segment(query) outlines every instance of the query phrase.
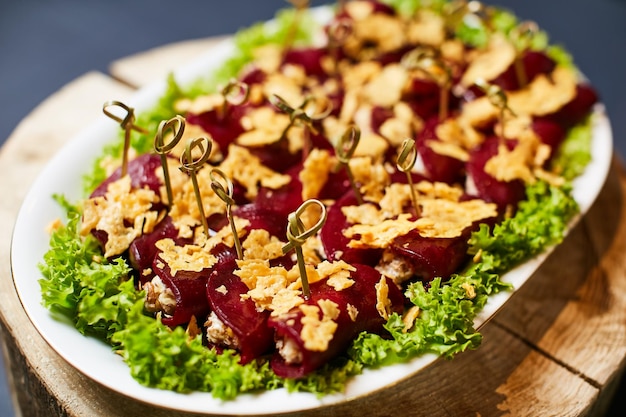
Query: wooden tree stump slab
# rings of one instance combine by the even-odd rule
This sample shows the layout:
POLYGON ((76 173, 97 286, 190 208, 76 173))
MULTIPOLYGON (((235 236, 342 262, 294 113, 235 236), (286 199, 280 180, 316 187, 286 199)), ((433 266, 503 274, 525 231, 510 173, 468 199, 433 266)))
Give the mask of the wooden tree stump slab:
MULTIPOLYGON (((623 201, 626 189, 626 173, 616 159, 597 202, 557 250, 481 331, 484 340, 479 349, 461 354, 453 360, 439 360, 423 371, 393 387, 347 403, 301 413, 305 416, 377 416, 400 415, 449 416, 485 416, 602 415, 606 410, 623 370, 626 356, 626 256, 626 207, 623 201)), ((206 39, 167 46, 112 63, 111 74, 89 73, 77 79, 49 98, 22 121, 0 152, 0 188, 4 192, 0 204, 0 320, 5 358, 18 407, 24 416, 194 416, 189 413, 173 412, 142 403, 112 391, 87 378, 68 364, 47 345, 27 317, 14 288, 10 267, 10 239, 14 221, 23 198, 31 183, 54 152, 80 130, 100 115, 102 102, 112 99, 125 100, 135 88, 163 77, 174 68, 165 64, 174 55, 178 63, 188 62, 215 40, 206 39)))

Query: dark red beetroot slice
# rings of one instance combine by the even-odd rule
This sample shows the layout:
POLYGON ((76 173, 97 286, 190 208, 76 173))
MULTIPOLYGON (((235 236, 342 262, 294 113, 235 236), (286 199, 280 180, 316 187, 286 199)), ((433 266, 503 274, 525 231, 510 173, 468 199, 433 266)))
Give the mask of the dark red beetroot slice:
MULTIPOLYGON (((391 173, 390 177, 391 183, 408 184, 408 179, 406 173, 399 171, 396 166, 396 169, 391 173)), ((422 181, 429 181, 426 177, 418 173, 411 172, 411 179, 414 185, 422 181)))
POLYGON ((270 235, 278 237, 280 239, 285 239, 287 224, 287 217, 281 212, 253 204, 238 207, 234 212, 235 216, 244 218, 249 220, 251 224, 250 229, 260 229, 267 230, 270 235))
POLYGON ((327 74, 322 65, 322 58, 327 54, 327 50, 324 48, 308 47, 306 48, 290 49, 285 54, 283 64, 292 64, 302 66, 308 76, 320 79, 326 78, 327 74))
POLYGON ((242 75, 240 81, 250 86, 263 83, 267 79, 267 74, 258 67, 254 67, 246 69, 242 75))
POLYGON ((438 117, 433 117, 427 121, 423 129, 418 136, 416 142, 416 147, 424 166, 426 176, 432 181, 443 182, 450 184, 461 182, 464 177, 464 169, 465 163, 461 160, 437 153, 429 145, 429 141, 441 141, 436 132, 436 128, 440 123, 438 117))
MULTIPOLYGON (((127 174, 130 178, 131 182, 131 188, 136 189, 147 188, 160 195, 160 188, 162 184, 159 178, 156 174, 156 170, 161 168, 161 163, 160 156, 153 154, 145 154, 129 161, 127 167, 127 174)), ((121 175, 121 167, 116 170, 92 192, 89 198, 104 197, 110 184, 120 179, 121 175)), ((100 243, 104 247, 108 239, 108 235, 105 231, 93 229, 91 233, 100 243)), ((166 207, 161 203, 154 204, 152 209, 157 211, 166 207)))
POLYGON ((565 138, 566 132, 560 124, 547 118, 535 118, 532 122, 532 129, 542 141, 542 143, 549 145, 551 149, 550 158, 559 147, 565 138))
MULTIPOLYGON (((157 254, 152 265, 153 271, 162 281, 164 285, 173 292, 176 302, 176 306, 172 316, 164 316, 161 321, 170 327, 174 327, 179 325, 188 323, 194 315, 199 320, 207 316, 210 311, 210 309, 206 295, 206 287, 208 278, 212 270, 211 268, 199 272, 187 271, 178 271, 175 276, 172 276, 170 267, 157 254)), ((232 248, 221 244, 215 248, 211 252, 218 257, 218 263, 225 263, 236 256, 232 248)))
POLYGON ((351 190, 350 180, 349 179, 345 169, 340 168, 335 172, 331 171, 327 180, 324 186, 320 191, 318 198, 322 200, 337 200, 344 196, 347 192, 351 190))
MULTIPOLYGON (((273 370, 278 376, 289 378, 299 378, 318 368, 332 359, 345 352, 350 343, 360 332, 365 331, 382 334, 385 321, 380 315, 376 309, 377 300, 375 286, 381 280, 381 274, 370 266, 355 264, 356 271, 350 274, 355 282, 351 287, 338 291, 326 284, 326 280, 319 281, 311 285, 311 296, 304 304, 315 305, 321 300, 330 300, 337 304, 340 311, 338 318, 334 320, 337 324, 337 328, 329 344, 328 349, 322 352, 309 350, 304 347, 304 342, 301 337, 303 312, 296 306, 291 312, 278 318, 270 317, 267 324, 276 330, 276 338, 290 339, 294 342, 302 353, 302 362, 297 364, 289 364, 276 352, 273 356, 270 363, 273 370), (358 311, 357 319, 353 322, 348 312, 348 305, 355 307, 358 311)), ((385 278, 389 289, 389 299, 392 305, 391 311, 401 313, 404 303, 404 298, 401 292, 390 279, 385 278)))
MULTIPOLYGON (((310 132, 310 136, 311 148, 316 148, 331 151, 329 152, 334 153, 334 149, 331 143, 328 138, 321 133, 315 134, 314 132, 310 132)), ((315 127, 319 132, 323 132, 324 130, 321 122, 317 121, 315 123, 315 127)), ((328 98, 332 101, 333 97, 329 96, 328 98)), ((335 107, 333 103, 333 110, 335 107)))
MULTIPOLYGON (((556 65, 554 61, 543 52, 539 51, 526 51, 523 60, 527 81, 528 82, 532 81, 535 77, 541 74, 548 74, 553 71, 556 65)), ((511 91, 518 90, 520 87, 515 69, 513 63, 506 71, 490 82, 498 86, 507 91, 511 91)), ((477 86, 473 85, 464 90, 461 96, 462 101, 471 101, 484 95, 484 92, 477 86)))
MULTIPOLYGON (((548 57, 544 52, 538 51, 526 51, 522 58, 523 66, 525 73, 527 83, 531 82, 538 74, 548 74, 553 71, 556 65, 555 61, 548 57)), ((512 64, 506 71, 494 79, 492 83, 499 86, 503 89, 509 91, 520 89, 520 85, 517 73, 515 68, 515 64, 512 64)))
POLYGON ((380 133, 380 129, 384 122, 393 117, 394 115, 393 109, 379 106, 375 106, 372 110, 371 121, 371 127, 374 132, 380 133))
POLYGON ((153 274, 145 276, 141 272, 151 267, 158 250, 155 245, 157 241, 167 238, 173 239, 177 245, 184 245, 192 242, 190 239, 178 238, 178 231, 172 222, 171 217, 167 216, 154 229, 151 233, 140 236, 131 243, 129 249, 129 260, 132 267, 139 272, 139 279, 142 283, 152 278, 153 274))
POLYGON ((433 278, 440 277, 446 280, 464 264, 468 258, 467 254, 468 244, 467 245, 468 234, 453 238, 427 238, 420 236, 417 231, 412 231, 405 235, 397 237, 390 246, 391 252, 407 261, 412 267, 415 276, 422 282, 430 282, 433 278))
MULTIPOLYGON (((161 161, 159 155, 147 153, 129 161, 127 167, 127 173, 131 180, 131 185, 132 189, 148 188, 158 194, 162 183, 156 174, 156 170, 161 168, 161 161)), ((109 184, 120 179, 121 175, 121 167, 116 170, 91 193, 90 198, 93 198, 105 195, 109 184)))
MULTIPOLYGON (((255 204, 261 207, 269 208, 282 214, 286 218, 290 213, 294 211, 303 203, 302 196, 302 184, 299 178, 300 171, 303 169, 301 163, 287 170, 286 174, 291 176, 291 180, 287 185, 275 190, 263 187, 259 191, 255 204)), ((335 172, 331 171, 327 180, 316 198, 323 200, 335 200, 341 198, 350 188, 350 183, 347 175, 344 169, 339 169, 335 172)), ((331 154, 335 152, 331 151, 331 154)))
POLYGON ((301 161, 301 152, 291 153, 289 149, 289 144, 287 140, 278 140, 277 142, 262 146, 254 146, 247 147, 251 154, 252 154, 259 158, 262 164, 277 172, 284 172, 301 161))
MULTIPOLYGON (((282 241, 286 242, 287 214, 281 213, 274 210, 270 207, 262 207, 252 203, 238 207, 233 210, 233 216, 246 219, 250 221, 250 225, 246 228, 248 231, 254 229, 266 230, 271 236, 275 236, 282 241)), ((270 266, 276 266, 280 265, 289 270, 294 264, 291 254, 287 254, 270 260, 270 266)), ((218 230, 229 225, 225 215, 221 215, 218 220, 217 215, 211 222, 213 229, 218 230)), ((247 236, 243 238, 242 243, 246 240, 247 236)))
POLYGON ((378 62, 383 66, 384 66, 400 62, 405 54, 415 48, 413 45, 407 45, 397 50, 385 53, 377 57, 376 60, 378 62))
POLYGON ((328 115, 331 116, 339 117, 343 104, 345 95, 345 91, 340 87, 336 92, 330 93, 327 96, 332 106, 332 110, 328 115))
POLYGON ((228 152, 228 147, 234 140, 245 131, 239 122, 244 113, 245 106, 231 106, 227 114, 221 116, 216 109, 197 114, 187 114, 186 119, 189 124, 197 125, 210 134, 213 140, 217 143, 222 154, 226 157, 228 152))
MULTIPOLYGON (((477 195, 476 196, 488 202, 495 203, 498 207, 499 211, 502 212, 509 206, 515 208, 520 200, 525 199, 525 186, 522 180, 514 180, 509 182, 499 181, 484 171, 485 165, 489 159, 497 154, 499 142, 499 139, 495 137, 490 137, 477 147, 470 154, 470 158, 466 165, 466 169, 468 177, 473 183, 476 188, 477 195)), ((511 149, 515 146, 514 141, 507 141, 507 146, 511 149)))
POLYGON ((548 74, 552 72, 556 66, 556 62, 542 51, 525 51, 523 58, 524 67, 526 72, 527 80, 531 81, 540 74, 548 74))
POLYGON ((171 327, 188 323, 194 315, 198 320, 206 317, 210 310, 206 297, 206 284, 208 277, 209 271, 196 272, 180 271, 174 276, 171 275, 169 266, 160 260, 158 254, 153 261, 153 271, 161 280, 165 286, 171 290, 174 295, 176 301, 176 305, 172 316, 168 316, 164 315, 162 319, 163 323, 171 327))
POLYGON ((575 98, 560 109, 560 110, 553 114, 545 116, 547 118, 560 124, 566 130, 583 121, 591 112, 594 106, 599 100, 598 94, 594 88, 587 84, 579 84, 577 87, 577 92, 575 98))
POLYGON ((241 295, 248 293, 248 288, 233 271, 236 266, 233 260, 217 266, 209 277, 206 289, 208 301, 211 309, 222 322, 232 330, 238 342, 242 365, 247 363, 263 354, 268 352, 273 344, 273 330, 267 326, 269 311, 257 312, 255 301, 249 298, 242 299, 241 295))
POLYGON ((353 192, 350 190, 327 210, 327 219, 320 232, 320 236, 327 258, 331 261, 342 260, 351 264, 355 263, 373 266, 377 264, 383 252, 379 249, 369 249, 353 248, 347 247, 350 239, 343 235, 343 231, 351 226, 342 212, 341 207, 354 205, 358 204, 353 192))
POLYGON ((265 187, 260 188, 257 197, 255 201, 255 205, 262 209, 270 210, 280 214, 280 216, 286 218, 289 214, 297 209, 302 203, 302 184, 299 178, 299 173, 302 167, 301 163, 288 170, 285 174, 291 177, 290 182, 284 186, 278 189, 272 189, 265 187))
POLYGON ((434 116, 438 115, 439 109, 439 97, 440 99, 439 87, 435 82, 424 79, 414 78, 411 83, 411 88, 404 98, 409 105, 416 114, 425 120, 429 119, 434 116))

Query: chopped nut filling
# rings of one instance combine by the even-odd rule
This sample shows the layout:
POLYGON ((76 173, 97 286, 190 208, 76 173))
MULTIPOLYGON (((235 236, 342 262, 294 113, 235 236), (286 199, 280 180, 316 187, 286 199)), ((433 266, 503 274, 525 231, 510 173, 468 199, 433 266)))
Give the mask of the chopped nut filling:
POLYGON ((217 316, 214 312, 211 312, 208 317, 204 325, 206 329, 207 340, 211 343, 219 346, 228 347, 235 349, 239 348, 239 343, 231 328, 225 325, 217 316))
POLYGON ((148 312, 155 313, 161 312, 168 316, 172 316, 174 313, 176 305, 176 300, 172 291, 164 285, 161 279, 157 276, 150 281, 143 284, 143 289, 146 293, 145 307, 148 312))

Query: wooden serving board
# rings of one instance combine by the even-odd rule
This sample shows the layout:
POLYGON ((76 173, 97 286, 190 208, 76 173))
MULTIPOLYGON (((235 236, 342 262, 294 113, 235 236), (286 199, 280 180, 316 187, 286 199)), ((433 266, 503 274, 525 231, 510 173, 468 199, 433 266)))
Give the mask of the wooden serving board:
MULTIPOLYGON (((298 414, 306 416, 401 416, 548 416, 604 415, 623 372, 626 354, 626 207, 622 197, 626 191, 626 173, 618 161, 614 161, 609 177, 597 201, 579 224, 541 267, 482 330, 484 341, 479 349, 458 355, 454 360, 439 360, 423 371, 389 389, 347 403, 298 414)), ((21 122, 0 152, 0 320, 5 358, 16 405, 24 416, 171 416, 190 416, 195 414, 173 412, 142 403, 114 392, 87 378, 70 366, 47 345, 29 320, 18 298, 11 276, 10 255, 11 231, 22 200, 31 183, 50 157, 77 132, 101 115, 101 104, 110 99, 123 100, 144 83, 163 78, 172 68, 167 63, 189 61, 215 40, 206 39, 167 46, 112 63, 111 74, 88 73, 72 82, 46 100, 21 122)))

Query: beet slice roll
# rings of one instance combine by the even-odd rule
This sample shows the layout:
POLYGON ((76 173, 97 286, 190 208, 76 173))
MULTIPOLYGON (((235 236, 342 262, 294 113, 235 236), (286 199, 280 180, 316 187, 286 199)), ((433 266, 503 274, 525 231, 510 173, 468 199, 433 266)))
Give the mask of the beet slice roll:
POLYGON ((450 184, 460 182, 464 176, 464 162, 458 159, 438 153, 431 148, 430 142, 442 142, 436 133, 437 127, 440 123, 439 118, 430 118, 416 139, 416 146, 425 171, 424 175, 432 181, 443 182, 450 184))
POLYGON ((221 115, 219 110, 215 109, 198 114, 188 113, 185 118, 189 124, 198 125, 211 135, 212 139, 217 143, 224 157, 227 156, 229 145, 234 142, 237 137, 245 131, 241 124, 241 118, 245 112, 246 106, 231 106, 228 114, 221 115))
MULTIPOLYGON (((127 174, 131 180, 131 185, 132 189, 149 188, 160 196, 160 187, 163 185, 156 173, 156 169, 161 169, 161 160, 159 155, 148 153, 128 161, 127 170, 127 174)), ((113 173, 94 190, 90 196, 92 198, 105 195, 107 191, 109 184, 121 178, 121 167, 116 169, 113 173)))
MULTIPOLYGON (((438 276, 447 281, 451 275, 459 270, 461 266, 468 258, 467 254, 469 233, 465 233, 460 236, 452 238, 432 238, 422 237, 416 230, 405 235, 397 237, 393 242, 389 249, 393 257, 406 263, 407 274, 427 284, 438 276)), ((387 258, 383 255, 383 261, 387 258)))
POLYGON ((258 312, 254 301, 250 298, 241 298, 249 290, 245 283, 232 272, 236 266, 234 260, 219 265, 215 268, 209 277, 206 287, 206 295, 211 311, 206 323, 208 343, 219 348, 231 348, 237 350, 240 354, 242 364, 247 363, 268 352, 273 347, 273 330, 267 326, 269 311, 258 312))
POLYGON ((177 237, 179 232, 172 221, 171 217, 167 216, 157 225, 151 233, 145 234, 139 237, 132 242, 129 247, 128 253, 131 266, 140 273, 139 279, 142 283, 153 277, 153 273, 144 275, 144 271, 151 267, 158 250, 156 246, 156 242, 162 239, 169 238, 173 240, 178 245, 183 245, 191 243, 191 239, 186 239, 177 237))
MULTIPOLYGON (((127 175, 129 176, 132 190, 143 189, 151 189, 158 197, 160 194, 160 188, 163 184, 156 172, 161 169, 161 163, 160 156, 155 154, 144 154, 136 158, 128 161, 127 170, 127 175)), ((121 167, 119 167, 92 192, 89 198, 106 197, 107 192, 109 185, 121 179, 121 167)), ((90 232, 100 243, 104 248, 108 240, 108 235, 106 231, 94 229, 90 232)), ((152 205, 151 210, 158 211, 164 209, 165 205, 161 202, 157 202, 152 205)))
MULTIPOLYGON (((497 137, 490 137, 477 147, 471 151, 469 160, 466 165, 468 180, 476 190, 467 191, 472 195, 476 193, 476 196, 486 201, 497 204, 499 211, 504 212, 508 206, 515 209, 520 201, 525 198, 525 184, 522 180, 502 181, 498 180, 485 171, 485 166, 489 159, 497 154, 500 141, 497 137)), ((509 149, 513 149, 517 145, 515 141, 508 140, 506 144, 509 149)))
POLYGON ((214 266, 220 263, 226 263, 230 260, 235 260, 235 250, 223 244, 219 244, 211 250, 211 254, 215 257, 214 264, 199 271, 177 270, 174 274, 170 265, 162 259, 162 251, 158 252, 153 261, 152 269, 155 275, 161 282, 161 288, 154 280, 144 285, 144 290, 148 284, 147 294, 148 304, 152 301, 150 294, 151 289, 161 294, 165 294, 165 298, 158 298, 162 313, 162 322, 171 327, 186 324, 195 316, 198 320, 207 316, 211 310, 206 295, 206 287, 209 276, 214 266), (166 300, 164 304, 161 300, 166 300))
POLYGON ((329 208, 325 225, 321 230, 320 236, 323 247, 327 257, 331 261, 335 261, 342 260, 351 264, 364 264, 372 266, 377 264, 382 253, 382 249, 372 248, 352 248, 347 245, 352 240, 344 235, 343 231, 351 226, 341 208, 345 206, 352 206, 358 204, 357 199, 353 192, 350 190, 334 204, 329 208))
POLYGON ((600 100, 597 92, 591 85, 584 83, 582 83, 577 85, 575 97, 558 111, 552 114, 543 116, 558 123, 566 130, 583 121, 591 112, 595 104, 600 100))
MULTIPOLYGON (((556 62, 548 56, 543 51, 536 51, 528 50, 523 53, 522 58, 522 66, 525 77, 525 82, 529 83, 536 77, 541 74, 548 74, 553 71, 556 66, 556 62)), ((492 81, 492 83, 499 86, 503 89, 507 91, 517 90, 523 87, 520 82, 514 62, 507 70, 492 81)))
POLYGON ((322 80, 328 77, 322 63, 323 59, 327 54, 326 48, 312 47, 302 47, 304 48, 292 49, 285 52, 283 61, 283 65, 288 64, 293 64, 301 66, 309 77, 314 77, 322 80))
POLYGON ((404 298, 400 290, 387 278, 383 278, 379 272, 366 265, 354 264, 355 269, 350 276, 354 284, 338 291, 324 280, 313 283, 310 287, 311 295, 303 304, 278 317, 271 316, 268 321, 268 325, 275 330, 278 350, 273 354, 270 364, 276 375, 287 378, 301 378, 346 351, 351 341, 362 331, 380 333, 384 331, 383 325, 386 321, 376 307, 386 303, 387 313, 403 311, 404 298), (317 334, 321 332, 327 336, 321 347, 316 340, 311 340, 311 333, 317 334), (376 290, 379 283, 388 290, 376 290), (334 331, 324 332, 323 328, 334 328, 334 331), (325 312, 330 311, 331 319, 325 312))

